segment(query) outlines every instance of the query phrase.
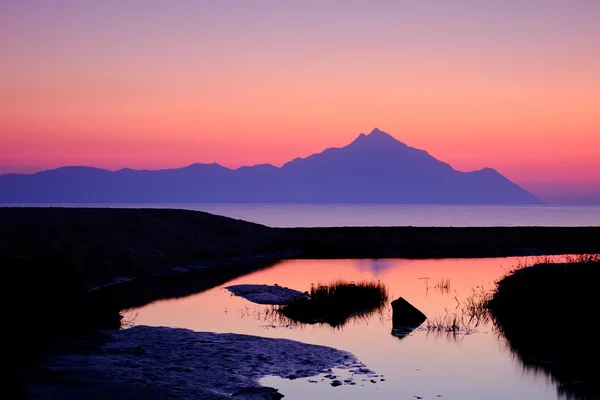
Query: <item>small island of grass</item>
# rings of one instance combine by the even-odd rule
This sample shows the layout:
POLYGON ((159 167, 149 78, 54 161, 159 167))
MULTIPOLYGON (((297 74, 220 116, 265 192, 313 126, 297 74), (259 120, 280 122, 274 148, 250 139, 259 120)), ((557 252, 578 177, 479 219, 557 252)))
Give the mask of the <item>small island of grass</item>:
POLYGON ((297 298, 279 309, 280 313, 293 321, 310 324, 319 323, 326 323, 334 327, 342 327, 349 319, 364 317, 382 309, 388 300, 388 291, 386 286, 379 281, 348 282, 343 280, 339 280, 326 285, 320 284, 311 286, 308 298, 297 298))

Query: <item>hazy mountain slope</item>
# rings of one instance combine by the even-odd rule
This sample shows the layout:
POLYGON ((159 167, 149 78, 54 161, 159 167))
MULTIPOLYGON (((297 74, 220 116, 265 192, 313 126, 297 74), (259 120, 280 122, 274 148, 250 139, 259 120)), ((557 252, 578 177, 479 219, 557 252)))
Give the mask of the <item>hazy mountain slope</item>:
POLYGON ((217 164, 194 164, 184 168, 152 171, 140 171, 125 169, 114 172, 88 167, 65 167, 29 175, 9 174, 0 176, 0 202, 9 203, 68 202, 78 203, 109 202, 255 202, 336 203, 513 204, 540 204, 542 201, 510 181, 494 170, 488 168, 468 173, 456 171, 448 164, 438 160, 424 151, 410 147, 376 128, 368 135, 362 134, 346 147, 331 148, 303 159, 298 157, 279 168, 266 164, 232 170, 217 164))

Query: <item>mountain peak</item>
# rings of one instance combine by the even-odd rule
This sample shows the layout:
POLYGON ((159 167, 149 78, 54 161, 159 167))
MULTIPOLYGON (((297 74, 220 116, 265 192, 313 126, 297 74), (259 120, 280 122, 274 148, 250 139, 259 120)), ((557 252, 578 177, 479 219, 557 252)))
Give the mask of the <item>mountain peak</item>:
POLYGON ((352 142, 358 144, 379 147, 391 146, 404 145, 404 144, 396 139, 392 136, 385 132, 380 130, 376 127, 368 134, 362 133, 352 142))
POLYGON ((399 141, 389 134, 375 127, 366 137, 367 137, 371 139, 384 140, 391 140, 395 142, 399 142, 399 141))

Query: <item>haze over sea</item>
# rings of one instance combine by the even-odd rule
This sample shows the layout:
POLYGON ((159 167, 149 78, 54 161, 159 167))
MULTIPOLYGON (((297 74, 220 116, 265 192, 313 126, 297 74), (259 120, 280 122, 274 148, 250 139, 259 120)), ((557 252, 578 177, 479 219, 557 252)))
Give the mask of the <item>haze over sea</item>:
POLYGON ((393 204, 266 204, 262 203, 188 204, 175 203, 171 204, 141 203, 131 204, 102 203, 98 204, 6 204, 1 206, 70 207, 144 208, 168 208, 201 211, 262 224, 273 227, 324 227, 347 226, 427 226, 450 227, 521 226, 600 226, 600 206, 569 206, 547 205, 523 206, 489 205, 415 205, 393 204))

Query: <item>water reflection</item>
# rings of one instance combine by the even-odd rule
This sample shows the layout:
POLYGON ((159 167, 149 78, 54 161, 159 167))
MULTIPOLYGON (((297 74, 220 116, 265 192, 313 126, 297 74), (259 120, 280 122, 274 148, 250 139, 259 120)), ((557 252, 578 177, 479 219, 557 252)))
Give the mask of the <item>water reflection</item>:
POLYGON ((564 264, 547 265, 517 272, 502 280, 501 289, 491 303, 492 315, 500 333, 505 340, 507 347, 516 357, 525 370, 538 375, 543 372, 552 377, 560 394, 573 399, 600 399, 600 386, 597 363, 600 358, 600 347, 595 329, 590 329, 596 309, 597 299, 597 283, 600 278, 600 256, 585 256, 571 261, 567 269, 564 264))
POLYGON ((388 288, 379 281, 354 281, 338 280, 324 284, 312 285, 307 298, 297 298, 285 305, 278 307, 276 311, 293 321, 308 324, 327 324, 335 328, 341 328, 353 320, 363 320, 368 321, 374 314, 383 310, 388 300, 388 288))
MULTIPOLYGON (((506 340, 507 346, 511 353, 518 360, 523 372, 537 378, 542 377, 555 386, 559 395, 569 400, 589 400, 600 399, 600 383, 597 378, 598 349, 588 348, 589 354, 582 354, 579 346, 573 346, 570 338, 561 338, 554 341, 554 346, 567 348, 575 353, 579 353, 577 362, 561 363, 531 356, 531 344, 524 345, 518 340, 509 340, 502 331, 503 336, 506 340)), ((575 339, 592 347, 598 346, 594 343, 598 338, 594 337, 580 337, 575 339)))
MULTIPOLYGON (((402 297, 424 313, 429 321, 399 339, 391 334, 392 314, 388 302, 382 310, 364 318, 353 319, 339 329, 326 324, 304 324, 294 323, 269 310, 270 306, 259 306, 233 295, 219 287, 186 298, 156 302, 138 310, 137 324, 183 327, 200 331, 231 332, 297 340, 302 342, 328 346, 352 352, 371 369, 387 378, 385 384, 379 385, 377 390, 368 386, 344 389, 344 397, 349 399, 370 396, 385 399, 419 396, 425 398, 434 398, 491 399, 521 398, 532 399, 558 399, 559 395, 548 378, 525 372, 519 361, 509 352, 491 323, 482 316, 470 318, 476 309, 477 297, 520 260, 514 258, 497 259, 435 260, 294 260, 232 280, 226 284, 276 284, 302 291, 314 284, 331 282, 338 279, 355 280, 379 280, 388 286, 390 299, 402 297), (428 329, 433 323, 454 315, 464 315, 460 330, 428 329), (436 289, 436 283, 449 280, 449 291, 436 289)), ((290 399, 311 399, 341 394, 330 386, 321 388, 318 383, 277 380, 276 387, 290 399)))
POLYGON ((278 328, 301 329, 310 326, 316 326, 323 329, 328 329, 341 331, 348 326, 364 323, 368 324, 372 319, 376 319, 380 322, 391 321, 388 311, 385 306, 356 315, 337 315, 322 321, 312 319, 304 321, 289 317, 285 314, 284 307, 280 306, 254 306, 242 308, 238 310, 241 319, 251 319, 264 323, 260 326, 264 328, 280 329, 278 328))

